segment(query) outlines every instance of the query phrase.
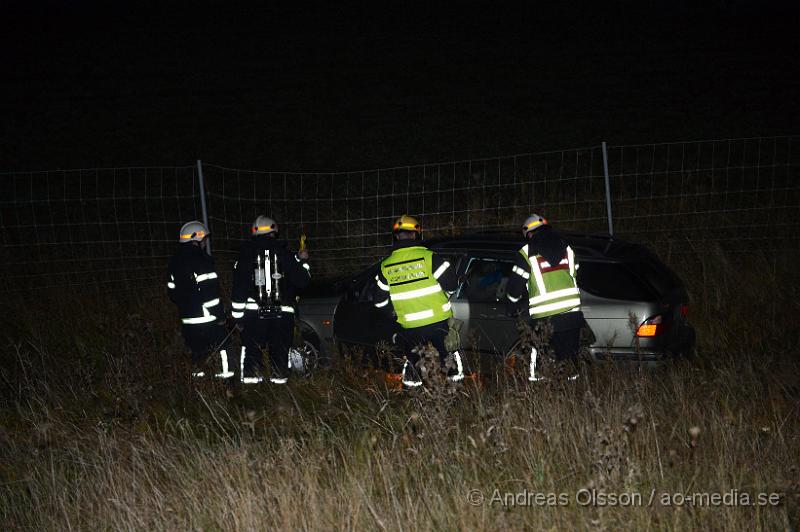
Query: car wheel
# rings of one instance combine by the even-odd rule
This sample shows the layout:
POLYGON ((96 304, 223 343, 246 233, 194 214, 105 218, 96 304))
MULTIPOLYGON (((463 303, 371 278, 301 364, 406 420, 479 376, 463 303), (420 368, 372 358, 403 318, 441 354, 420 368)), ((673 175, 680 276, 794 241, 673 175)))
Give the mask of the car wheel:
POLYGON ((288 354, 292 370, 305 376, 309 376, 321 367, 328 365, 328 361, 323 356, 320 340, 311 328, 301 322, 300 329, 300 334, 301 338, 299 344, 291 347, 288 354))
POLYGON ((320 364, 320 354, 318 349, 309 341, 304 341, 302 345, 292 347, 289 351, 288 355, 292 370, 305 376, 309 376, 317 370, 320 364))

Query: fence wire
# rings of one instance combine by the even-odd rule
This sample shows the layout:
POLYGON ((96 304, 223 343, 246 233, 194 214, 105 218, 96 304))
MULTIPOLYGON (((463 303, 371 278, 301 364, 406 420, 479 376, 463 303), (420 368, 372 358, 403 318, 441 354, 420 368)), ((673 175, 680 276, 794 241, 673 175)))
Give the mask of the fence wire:
POLYGON ((533 206, 571 227, 589 229, 603 223, 605 216, 601 154, 599 148, 582 149, 365 171, 321 174, 256 172, 206 165, 210 225, 215 233, 215 253, 227 256, 235 254, 242 239, 248 238, 249 225, 259 213, 267 213, 279 221, 282 237, 295 242, 301 233, 306 234, 317 272, 327 275, 359 267, 388 253, 392 240, 391 227, 395 218, 405 213, 417 216, 422 223, 426 237, 508 229, 519 225, 533 206))
POLYGON ((672 253, 696 252, 711 245, 728 252, 752 252, 800 249, 798 234, 800 223, 795 213, 800 205, 800 154, 797 149, 797 137, 773 137, 613 147, 609 149, 609 159, 614 225, 619 234, 644 242, 672 253))
POLYGON ((199 192, 193 166, 182 167, 90 169, 0 173, 0 188, 3 192, 0 202, 0 233, 2 239, 0 277, 0 290, 11 291, 68 287, 85 287, 103 291, 136 290, 149 283, 162 282, 167 259, 173 253, 178 228, 184 221, 198 217, 199 192))
MULTIPOLYGON (((542 214, 561 229, 591 232, 608 231, 602 149, 598 146, 493 158, 340 173, 284 173, 234 169, 208 164, 203 165, 209 222, 219 271, 227 279, 233 260, 255 217, 264 213, 278 220, 282 235, 295 250, 300 233, 306 234, 315 275, 325 279, 349 273, 387 254, 391 245, 391 224, 396 217, 407 212, 421 219, 426 237, 492 231, 516 231, 530 212, 542 214)), ((0 173, 2 254, 0 290, 9 291, 88 285, 105 292, 161 283, 182 222, 202 218, 196 166, 161 168, 126 168, 0 173)), ((667 254, 697 253, 711 245, 728 252, 800 250, 797 217, 792 214, 800 206, 799 161, 796 136, 789 136, 607 147, 614 235, 647 244, 667 254)))

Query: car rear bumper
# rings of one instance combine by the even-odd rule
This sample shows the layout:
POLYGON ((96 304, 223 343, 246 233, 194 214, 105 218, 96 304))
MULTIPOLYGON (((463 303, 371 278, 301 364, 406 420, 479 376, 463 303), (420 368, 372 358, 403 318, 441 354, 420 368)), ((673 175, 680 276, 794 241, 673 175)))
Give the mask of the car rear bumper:
POLYGON ((696 341, 696 333, 692 327, 684 327, 681 332, 679 339, 675 340, 668 345, 661 347, 590 347, 589 350, 592 357, 599 361, 608 361, 638 363, 649 365, 657 365, 681 356, 688 356, 693 353, 696 341))
POLYGON ((590 348, 590 352, 593 359, 599 361, 628 362, 649 365, 655 365, 663 363, 673 358, 673 354, 669 352, 659 351, 649 351, 619 348, 614 348, 610 350, 607 348, 590 348))

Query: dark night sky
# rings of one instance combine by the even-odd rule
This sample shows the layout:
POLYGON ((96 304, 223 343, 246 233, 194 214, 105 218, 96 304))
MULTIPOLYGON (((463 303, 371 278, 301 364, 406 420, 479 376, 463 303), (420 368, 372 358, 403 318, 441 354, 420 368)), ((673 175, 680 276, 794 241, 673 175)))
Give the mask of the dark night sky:
POLYGON ((675 2, 650 12, 633 2, 586 8, 531 8, 525 13, 466 9, 342 10, 336 8, 281 11, 270 7, 237 11, 223 3, 210 7, 156 7, 167 2, 136 3, 137 7, 100 8, 94 1, 6 2, 1 16, 3 81, 0 96, 0 170, 105 166, 190 164, 196 158, 229 166, 284 170, 348 170, 592 145, 602 140, 625 143, 798 133, 800 101, 798 9, 760 2, 714 2, 701 13, 675 2))

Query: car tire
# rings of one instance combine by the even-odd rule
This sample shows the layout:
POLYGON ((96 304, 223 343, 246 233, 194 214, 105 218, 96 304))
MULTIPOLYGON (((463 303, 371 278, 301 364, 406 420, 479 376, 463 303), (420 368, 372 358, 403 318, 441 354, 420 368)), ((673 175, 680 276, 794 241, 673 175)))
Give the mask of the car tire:
POLYGON ((321 362, 320 353, 317 347, 311 341, 304 340, 302 345, 292 347, 289 351, 288 355, 292 366, 292 370, 308 378, 317 371, 321 366, 321 362))
POLYGON ((308 376, 318 369, 330 366, 329 358, 325 353, 322 347, 322 342, 312 328, 302 320, 299 324, 301 341, 299 345, 293 346, 290 351, 295 351, 295 356, 301 356, 304 361, 302 373, 308 376))

